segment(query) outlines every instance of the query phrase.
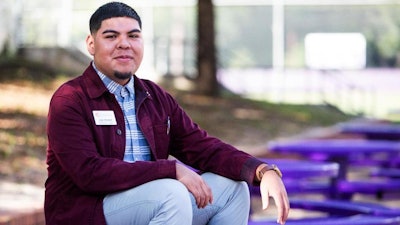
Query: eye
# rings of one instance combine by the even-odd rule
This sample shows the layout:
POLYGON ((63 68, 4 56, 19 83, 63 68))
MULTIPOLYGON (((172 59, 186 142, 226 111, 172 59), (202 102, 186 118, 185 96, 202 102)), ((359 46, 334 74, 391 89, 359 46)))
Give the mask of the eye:
POLYGON ((140 33, 133 33, 128 36, 131 38, 140 38, 141 37, 140 33))
POLYGON ((108 39, 114 39, 118 36, 114 35, 106 35, 105 38, 108 39))

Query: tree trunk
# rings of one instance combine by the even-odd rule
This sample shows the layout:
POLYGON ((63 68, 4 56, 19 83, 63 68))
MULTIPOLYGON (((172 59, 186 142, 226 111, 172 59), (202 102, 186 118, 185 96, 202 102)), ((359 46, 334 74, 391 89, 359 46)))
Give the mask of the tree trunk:
POLYGON ((217 72, 216 57, 215 37, 214 22, 214 16, 213 5, 212 0, 198 0, 198 15, 197 19, 198 23, 198 39, 197 60, 198 76, 196 82, 196 88, 199 93, 211 96, 216 96, 219 94, 219 90, 216 73, 217 72))

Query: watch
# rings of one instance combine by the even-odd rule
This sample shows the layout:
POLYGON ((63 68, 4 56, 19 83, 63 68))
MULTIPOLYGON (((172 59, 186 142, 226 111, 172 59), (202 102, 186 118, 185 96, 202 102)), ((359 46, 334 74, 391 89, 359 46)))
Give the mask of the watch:
POLYGON ((275 164, 270 164, 272 165, 267 164, 267 165, 263 167, 263 168, 259 170, 258 175, 259 180, 261 181, 261 180, 263 176, 266 172, 271 170, 275 171, 280 178, 282 178, 282 176, 283 176, 281 171, 280 170, 275 164))

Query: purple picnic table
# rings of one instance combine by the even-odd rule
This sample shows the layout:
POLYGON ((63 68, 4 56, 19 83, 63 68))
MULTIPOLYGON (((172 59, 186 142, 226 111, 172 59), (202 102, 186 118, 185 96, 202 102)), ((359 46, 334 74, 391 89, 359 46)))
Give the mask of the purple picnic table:
POLYGON ((380 177, 400 178, 400 168, 374 168, 370 173, 371 176, 380 177))
POLYGON ((344 179, 346 178, 348 163, 351 158, 358 155, 385 153, 392 155, 396 155, 400 153, 400 142, 376 140, 340 139, 318 139, 314 140, 303 140, 281 141, 276 141, 268 143, 268 149, 273 152, 282 153, 293 153, 305 156, 315 157, 315 156, 337 162, 340 166, 339 173, 339 178, 344 179))
POLYGON ((400 143, 391 141, 375 140, 332 139, 304 140, 280 141, 270 142, 268 148, 270 151, 278 153, 293 153, 314 158, 317 156, 326 160, 335 162, 339 164, 339 173, 337 179, 334 181, 338 192, 343 191, 347 195, 358 191, 365 193, 372 193, 388 191, 400 191, 400 180, 391 179, 388 181, 380 181, 376 182, 371 180, 361 181, 347 181, 347 175, 349 164, 352 158, 358 155, 367 154, 371 155, 381 153, 385 153, 389 155, 398 155, 400 152, 400 143))
POLYGON ((308 139, 304 140, 280 141, 273 141, 268 144, 268 148, 272 151, 279 152, 293 153, 308 154, 318 153, 333 156, 337 156, 346 157, 351 154, 370 153, 376 153, 380 152, 387 153, 400 153, 400 143, 396 142, 380 140, 371 140, 349 139, 308 139))
POLYGON ((342 123, 337 125, 341 133, 354 134, 359 134, 364 135, 367 139, 374 140, 400 140, 400 124, 390 123, 365 122, 351 122, 349 123, 342 123))

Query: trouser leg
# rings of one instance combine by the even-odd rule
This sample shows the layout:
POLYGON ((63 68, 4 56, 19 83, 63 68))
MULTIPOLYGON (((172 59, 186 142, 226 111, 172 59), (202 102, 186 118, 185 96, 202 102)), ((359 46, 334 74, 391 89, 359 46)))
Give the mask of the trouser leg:
POLYGON ((108 195, 104 200, 104 212, 106 219, 108 225, 127 225, 146 224, 155 225, 159 224, 178 225, 219 225, 223 224, 236 225, 245 225, 248 221, 250 206, 250 198, 247 184, 243 182, 234 181, 218 175, 210 173, 205 173, 202 176, 212 190, 214 199, 213 203, 202 209, 198 209, 193 196, 187 190, 181 182, 171 179, 164 179, 153 181, 131 189, 117 193, 108 195))
POLYGON ((232 180, 212 173, 204 173, 202 176, 206 183, 211 187, 214 199, 213 203, 202 209, 198 209, 192 194, 191 197, 193 212, 193 225, 221 225, 225 224, 234 225, 247 225, 250 208, 250 197, 248 187, 246 183, 232 180))
POLYGON ((175 225, 188 225, 192 224, 192 212, 191 203, 188 191, 183 184, 176 180, 170 179, 159 179, 125 191, 107 195, 103 202, 104 213, 108 225, 141 225, 145 224, 154 225, 162 224, 175 225))

